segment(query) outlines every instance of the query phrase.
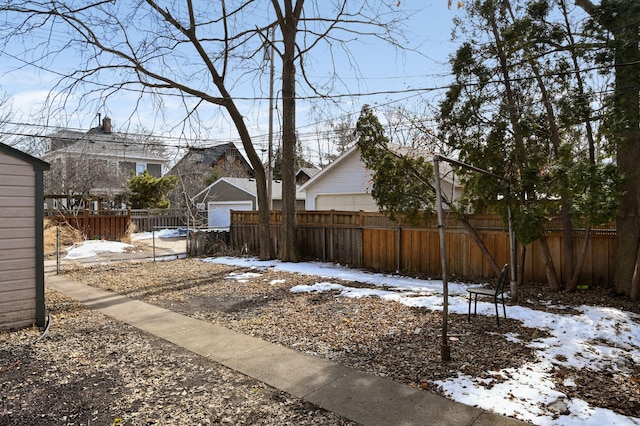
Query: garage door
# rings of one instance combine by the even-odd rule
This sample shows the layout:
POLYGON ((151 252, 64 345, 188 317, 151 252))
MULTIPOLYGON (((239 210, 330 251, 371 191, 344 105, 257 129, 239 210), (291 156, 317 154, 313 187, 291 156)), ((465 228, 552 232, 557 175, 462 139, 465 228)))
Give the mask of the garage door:
POLYGON ((227 228, 230 226, 230 210, 252 210, 252 201, 247 201, 221 202, 208 202, 208 227, 227 228))

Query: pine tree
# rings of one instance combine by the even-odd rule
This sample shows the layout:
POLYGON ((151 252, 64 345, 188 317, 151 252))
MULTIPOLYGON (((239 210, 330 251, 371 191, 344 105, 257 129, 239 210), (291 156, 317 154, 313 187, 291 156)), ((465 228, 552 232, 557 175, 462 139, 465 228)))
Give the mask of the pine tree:
POLYGON ((178 182, 178 176, 169 175, 162 177, 153 177, 145 170, 143 174, 132 176, 127 182, 127 186, 128 192, 126 197, 127 201, 131 208, 136 209, 165 209, 170 207, 170 202, 167 198, 168 193, 175 188, 178 182))

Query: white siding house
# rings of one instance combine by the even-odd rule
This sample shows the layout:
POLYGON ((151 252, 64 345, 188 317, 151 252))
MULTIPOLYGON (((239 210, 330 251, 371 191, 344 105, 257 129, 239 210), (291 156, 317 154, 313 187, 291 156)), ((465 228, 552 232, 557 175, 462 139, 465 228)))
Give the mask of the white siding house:
MULTIPOLYGON (((347 151, 301 186, 298 191, 305 193, 305 210, 380 211, 371 194, 373 188, 372 177, 372 172, 366 168, 360 157, 360 150, 356 144, 347 151)), ((441 165, 441 169, 444 175, 441 179, 442 191, 449 199, 457 199, 462 193, 462 186, 455 180, 453 173, 448 165, 441 165)), ((405 147, 398 150, 407 151, 405 147)))
POLYGON ((15 329, 34 325, 43 326, 45 321, 44 290, 44 258, 43 225, 44 203, 43 172, 49 169, 49 164, 0 142, 0 329, 15 329))
POLYGON ((319 210, 374 211, 378 211, 378 207, 370 193, 372 188, 372 173, 364 165, 360 157, 360 152, 357 145, 351 148, 301 186, 299 190, 305 192, 305 210, 319 210))

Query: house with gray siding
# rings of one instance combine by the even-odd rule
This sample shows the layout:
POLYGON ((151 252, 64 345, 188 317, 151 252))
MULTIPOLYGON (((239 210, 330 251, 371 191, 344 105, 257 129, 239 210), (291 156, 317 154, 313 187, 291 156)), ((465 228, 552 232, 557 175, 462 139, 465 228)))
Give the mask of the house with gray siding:
POLYGON ((48 163, 0 142, 0 330, 21 328, 35 325, 43 326, 45 321, 44 278, 44 254, 43 219, 44 205, 43 172, 49 170, 48 163))
MULTIPOLYGON (((208 226, 214 228, 227 228, 230 224, 230 210, 258 210, 257 191, 257 186, 254 178, 242 178, 224 177, 219 179, 204 189, 193 197, 192 201, 202 213, 206 213, 208 226)), ((272 188, 272 207, 277 210, 282 208, 282 185, 280 181, 273 181, 272 188)), ((304 197, 302 193, 297 193, 296 198, 297 198, 296 205, 298 209, 304 208, 304 197)))
POLYGON ((51 200, 46 208, 53 209, 71 209, 68 200, 74 198, 112 200, 125 190, 127 180, 132 176, 147 172, 154 177, 162 177, 168 169, 168 162, 164 155, 162 146, 157 143, 139 141, 129 135, 113 131, 110 117, 104 117, 100 126, 84 131, 61 129, 47 136, 45 152, 41 158, 51 164, 51 171, 45 180, 45 189, 51 200))

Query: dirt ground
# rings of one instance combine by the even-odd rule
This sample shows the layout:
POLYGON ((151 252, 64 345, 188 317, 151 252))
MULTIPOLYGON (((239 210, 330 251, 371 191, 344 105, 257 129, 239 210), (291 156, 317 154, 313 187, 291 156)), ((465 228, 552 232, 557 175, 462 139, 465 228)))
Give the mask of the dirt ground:
POLYGON ((52 317, 50 329, 43 338, 40 330, 33 329, 0 333, 0 425, 208 425, 212 424, 241 425, 259 424, 264 425, 298 424, 303 425, 350 425, 349 421, 192 353, 120 322, 84 308, 72 300, 52 291, 46 291, 47 305, 52 317))
MULTIPOLYGON (((251 335, 425 390, 441 392, 435 381, 464 374, 482 377, 495 370, 523 365, 535 356, 526 344, 545 335, 543 331, 525 327, 510 318, 497 328, 494 317, 479 316, 469 323, 464 315, 452 314, 449 335, 458 337, 451 347, 452 363, 440 363, 441 314, 372 298, 354 299, 336 296, 335 292, 297 294, 288 290, 294 285, 318 283, 322 278, 267 270, 263 271, 214 264, 189 259, 161 262, 118 262, 112 259, 101 259, 102 264, 65 264, 62 271, 71 278, 251 335), (518 334, 519 344, 505 340, 504 333, 518 334), (228 278, 242 273, 242 280, 228 278)), ((52 318, 50 331, 39 341, 40 330, 26 330, 0 334, 0 425, 18 424, 37 425, 61 424, 74 425, 111 424, 120 418, 121 424, 314 424, 353 424, 346 420, 109 318, 88 310, 61 295, 47 290, 47 306, 52 318)), ((608 374, 557 368, 555 374, 556 387, 570 397, 580 397, 595 406, 607 408, 625 415, 637 416, 640 411, 640 365, 623 372, 608 374), (564 386, 569 376, 577 386, 564 386)), ((529 284, 522 290, 526 306, 550 311, 550 304, 570 306, 590 305, 609 306, 640 313, 639 306, 598 288, 574 294, 550 293, 544 285, 529 284)), ((343 283, 350 286, 368 286, 362 283, 343 283)), ((557 415, 554 407, 548 407, 550 414, 557 415)))

